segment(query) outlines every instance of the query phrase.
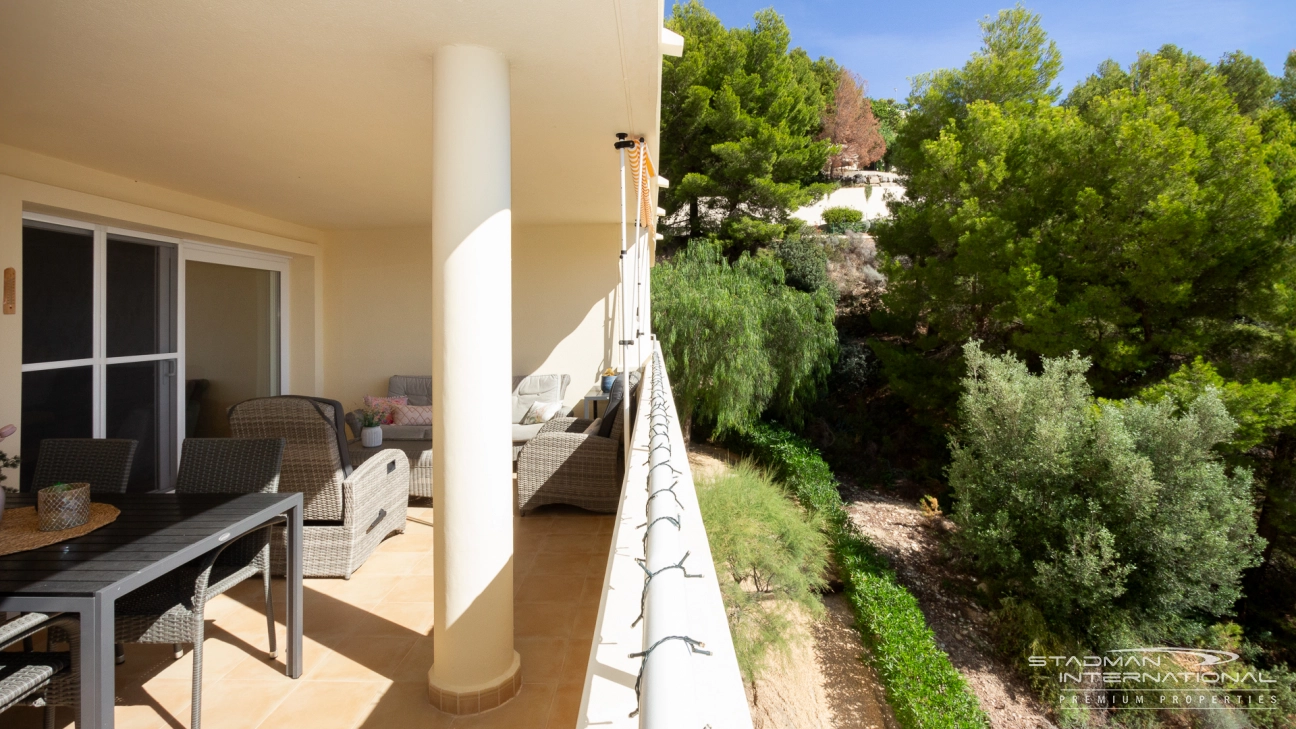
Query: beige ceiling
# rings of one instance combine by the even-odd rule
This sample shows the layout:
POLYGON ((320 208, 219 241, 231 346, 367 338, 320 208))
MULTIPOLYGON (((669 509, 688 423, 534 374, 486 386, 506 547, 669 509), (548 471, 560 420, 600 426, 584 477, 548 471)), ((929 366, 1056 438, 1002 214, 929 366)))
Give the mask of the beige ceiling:
POLYGON ((0 142, 316 228, 358 228, 420 225, 430 222, 431 53, 445 43, 473 43, 500 49, 511 63, 515 219, 522 222, 589 222, 617 220, 615 131, 643 133, 655 150, 659 108, 661 0, 86 0, 5 0, 0 3, 0 142))

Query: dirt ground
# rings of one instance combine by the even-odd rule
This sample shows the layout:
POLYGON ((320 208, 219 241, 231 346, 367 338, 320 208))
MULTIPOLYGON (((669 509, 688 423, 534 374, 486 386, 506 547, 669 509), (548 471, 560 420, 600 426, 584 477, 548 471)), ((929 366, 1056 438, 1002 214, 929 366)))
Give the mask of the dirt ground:
MULTIPOLYGON (((823 619, 814 620, 798 607, 789 605, 788 612, 804 638, 794 642, 787 654, 773 654, 765 670, 747 692, 755 729, 899 729, 873 670, 863 660, 865 650, 853 625, 853 616, 844 598, 838 594, 826 594, 821 598, 826 609, 823 619)), ((723 473, 734 459, 728 451, 708 445, 692 445, 689 458, 694 477, 700 480, 723 473)))
POLYGON ((914 504, 886 495, 865 491, 844 492, 851 517, 871 541, 888 557, 900 580, 917 598, 940 647, 948 653, 953 664, 963 675, 996 729, 1037 729, 1054 727, 1047 717, 1047 713, 1020 678, 995 655, 989 637, 988 614, 966 595, 966 590, 975 589, 974 580, 950 569, 941 546, 954 525, 942 516, 925 516, 914 504))

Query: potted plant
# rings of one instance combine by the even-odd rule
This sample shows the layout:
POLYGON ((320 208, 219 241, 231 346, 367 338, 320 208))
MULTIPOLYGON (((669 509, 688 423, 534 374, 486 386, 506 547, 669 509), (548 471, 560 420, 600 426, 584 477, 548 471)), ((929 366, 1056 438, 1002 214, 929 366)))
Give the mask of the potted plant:
POLYGON ((361 434, 361 442, 364 447, 369 448, 381 446, 383 437, 381 426, 384 422, 386 414, 386 410, 376 407, 363 407, 361 411, 361 419, 362 425, 361 434))
POLYGON ((610 391, 616 379, 616 370, 610 367, 604 370, 601 381, 601 390, 606 393, 610 391))

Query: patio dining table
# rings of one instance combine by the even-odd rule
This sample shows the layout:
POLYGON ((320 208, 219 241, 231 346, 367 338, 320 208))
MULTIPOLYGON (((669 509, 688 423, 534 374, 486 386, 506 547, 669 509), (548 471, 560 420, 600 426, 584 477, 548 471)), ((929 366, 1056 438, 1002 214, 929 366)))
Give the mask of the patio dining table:
MULTIPOLYGON (((92 500, 117 506, 121 513, 113 522, 83 536, 33 550, 0 556, 0 611, 80 613, 81 648, 80 725, 83 729, 108 729, 114 726, 115 671, 114 656, 115 601, 129 592, 266 523, 287 517, 287 623, 286 674, 298 679, 302 672, 302 558, 303 498, 300 493, 210 494, 147 493, 143 494, 95 494, 92 500)), ((7 508, 35 505, 34 495, 8 495, 7 508)))

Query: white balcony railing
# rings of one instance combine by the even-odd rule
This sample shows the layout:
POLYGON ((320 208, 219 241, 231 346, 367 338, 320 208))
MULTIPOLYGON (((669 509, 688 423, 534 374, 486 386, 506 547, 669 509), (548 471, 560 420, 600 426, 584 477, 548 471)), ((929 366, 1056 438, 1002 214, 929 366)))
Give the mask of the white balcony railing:
POLYGON ((578 727, 631 727, 685 729, 750 729, 752 724, 707 538, 659 345, 654 341, 651 357, 645 366, 623 489, 586 678, 578 727))

